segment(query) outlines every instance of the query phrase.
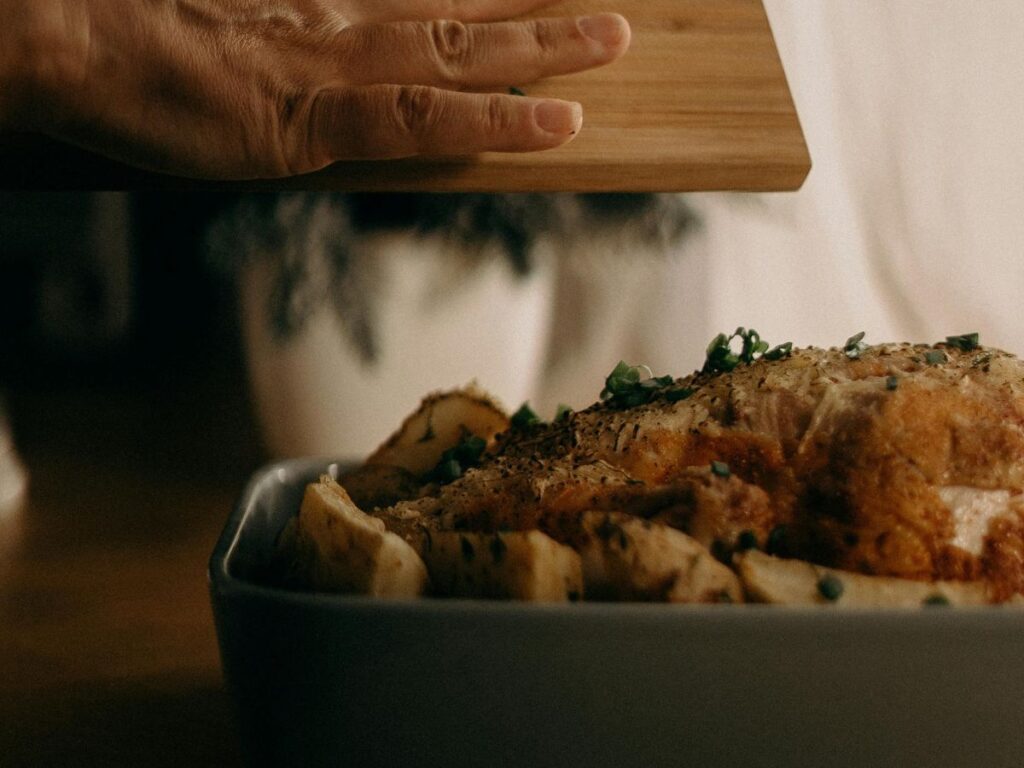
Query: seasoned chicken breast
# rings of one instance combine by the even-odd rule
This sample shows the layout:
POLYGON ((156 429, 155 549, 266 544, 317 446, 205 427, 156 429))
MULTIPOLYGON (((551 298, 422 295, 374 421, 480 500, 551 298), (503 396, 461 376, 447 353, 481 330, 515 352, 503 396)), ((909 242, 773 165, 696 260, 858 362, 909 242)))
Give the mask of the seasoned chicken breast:
POLYGON ((732 552, 754 547, 832 568, 925 581, 983 581, 997 600, 1024 593, 1024 365, 1014 356, 957 339, 938 345, 887 344, 868 347, 855 337, 844 348, 781 350, 721 369, 711 366, 686 378, 636 381, 634 390, 608 393, 602 402, 548 424, 525 424, 503 433, 475 466, 450 483, 428 483, 417 497, 372 512, 422 553, 434 531, 540 531, 560 543, 588 553, 602 532, 592 513, 623 515, 683 532, 727 563, 732 552))

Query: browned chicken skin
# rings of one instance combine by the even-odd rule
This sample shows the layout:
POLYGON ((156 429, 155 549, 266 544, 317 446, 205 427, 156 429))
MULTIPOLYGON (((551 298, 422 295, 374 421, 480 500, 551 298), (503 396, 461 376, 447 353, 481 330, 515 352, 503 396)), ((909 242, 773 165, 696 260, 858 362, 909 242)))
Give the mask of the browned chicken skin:
POLYGON ((433 530, 540 530, 572 546, 585 512, 627 513, 682 529, 723 556, 739 546, 758 546, 825 565, 866 573, 922 580, 986 580, 999 600, 1024 590, 1024 363, 1007 353, 981 348, 893 344, 870 347, 851 357, 842 349, 801 349, 775 362, 762 359, 725 373, 696 373, 660 390, 649 403, 625 409, 605 401, 550 425, 537 425, 504 433, 480 467, 420 498, 375 511, 389 527, 420 547, 433 530))

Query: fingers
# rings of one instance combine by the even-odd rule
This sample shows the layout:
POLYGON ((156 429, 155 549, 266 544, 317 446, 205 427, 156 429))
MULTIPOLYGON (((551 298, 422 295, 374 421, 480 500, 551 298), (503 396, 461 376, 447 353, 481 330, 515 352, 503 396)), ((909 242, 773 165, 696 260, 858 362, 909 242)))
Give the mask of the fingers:
POLYGON ((450 88, 503 86, 534 81, 544 77, 574 72, 608 63, 626 51, 630 37, 629 24, 618 14, 599 14, 577 19, 549 19, 489 24, 466 24, 456 21, 411 22, 355 26, 342 31, 338 48, 344 52, 339 68, 348 82, 367 85, 376 83, 423 84, 450 88), (403 56, 385 55, 392 51, 403 51, 403 56))
POLYGON ((568 141, 581 129, 582 110, 579 104, 552 99, 537 99, 499 94, 467 94, 421 86, 380 85, 361 88, 350 88, 324 92, 315 99, 307 113, 305 125, 292 125, 281 132, 284 141, 293 144, 282 149, 291 169, 313 170, 343 159, 382 159, 421 155, 465 155, 488 151, 520 152, 553 148, 568 141))
POLYGON ((371 0, 367 5, 372 6, 364 11, 365 16, 356 20, 361 23, 375 23, 395 21, 426 21, 436 19, 451 19, 466 22, 480 22, 510 19, 540 8, 554 4, 555 0, 371 0))

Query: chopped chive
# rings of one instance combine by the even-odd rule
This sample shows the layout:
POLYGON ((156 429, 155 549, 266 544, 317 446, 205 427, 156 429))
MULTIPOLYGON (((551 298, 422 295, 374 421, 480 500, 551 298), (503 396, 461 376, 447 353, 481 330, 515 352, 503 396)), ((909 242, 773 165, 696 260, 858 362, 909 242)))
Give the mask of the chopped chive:
POLYGON ((787 544, 788 536, 788 529, 783 523, 772 528, 768 536, 766 543, 766 552, 769 554, 783 556, 788 553, 788 548, 787 544))
POLYGON ((976 349, 980 346, 980 340, 979 333, 975 332, 956 336, 947 336, 945 342, 948 346, 964 351, 972 351, 976 349))
POLYGON ((737 541, 737 548, 741 551, 746 551, 758 548, 759 544, 757 536, 753 531, 745 530, 739 534, 737 541))
POLYGON ((714 558, 724 563, 729 563, 730 559, 730 553, 728 548, 724 542, 716 538, 712 543, 710 550, 714 558))
POLYGON ((645 365, 631 366, 623 361, 620 361, 606 379, 600 398, 618 407, 633 407, 648 403, 657 393, 674 384, 673 376, 654 377, 650 369, 645 365))
POLYGON ((428 474, 427 478, 446 483, 451 482, 461 477, 465 470, 478 465, 486 447, 486 442, 481 438, 471 434, 467 434, 460 443, 444 452, 437 466, 428 474))
POLYGON ((513 86, 509 86, 508 91, 509 95, 520 96, 526 96, 525 92, 517 87, 513 86))
POLYGON ((868 348, 868 345, 863 342, 866 333, 862 331, 849 338, 844 345, 843 350, 846 355, 849 359, 855 359, 859 358, 862 352, 868 348))
POLYGON ((720 461, 712 461, 710 467, 712 473, 718 477, 727 478, 731 477, 731 469, 727 463, 720 461))
POLYGON ((946 606, 950 605, 949 599, 944 595, 936 593, 925 598, 922 602, 922 606, 946 606))
POLYGON ((554 419, 555 422, 559 422, 569 417, 573 412, 573 408, 565 404, 558 404, 555 414, 554 419))
POLYGON ((898 377, 894 376, 889 376, 886 380, 886 389, 890 391, 894 391, 898 388, 899 384, 898 377))
POLYGON ((519 430, 524 429, 532 425, 540 423, 540 419, 536 413, 531 409, 528 403, 524 402, 516 412, 512 416, 510 420, 511 428, 519 430))
POLYGON ((764 353, 764 359, 771 361, 779 360, 792 354, 793 344, 792 342, 785 342, 764 353))
POLYGON ((844 586, 841 580, 833 574, 827 574, 818 580, 817 584, 817 588, 820 595, 830 602, 834 602, 840 599, 844 591, 844 586))
POLYGON ((455 459, 440 462, 437 469, 437 475, 442 481, 449 482, 456 480, 462 475, 463 469, 459 461, 455 459))
POLYGON ((456 448, 458 458, 464 462, 477 462, 484 451, 486 447, 486 441, 479 437, 474 435, 468 435, 456 448))
POLYGON ((740 363, 751 364, 759 359, 778 360, 791 354, 792 350, 792 342, 787 342, 772 349, 767 341, 763 340, 757 330, 738 327, 731 336, 724 333, 717 334, 709 344, 706 350, 706 358, 702 373, 720 373, 733 371, 740 363), (732 344, 737 338, 740 342, 740 350, 737 352, 733 350, 732 344))
POLYGON ((682 389, 676 389, 667 391, 664 396, 669 403, 676 403, 687 399, 693 395, 694 390, 690 388, 684 388, 682 389))
POLYGON ((929 350, 925 355, 925 362, 930 365, 938 365, 947 361, 947 355, 941 350, 929 350))

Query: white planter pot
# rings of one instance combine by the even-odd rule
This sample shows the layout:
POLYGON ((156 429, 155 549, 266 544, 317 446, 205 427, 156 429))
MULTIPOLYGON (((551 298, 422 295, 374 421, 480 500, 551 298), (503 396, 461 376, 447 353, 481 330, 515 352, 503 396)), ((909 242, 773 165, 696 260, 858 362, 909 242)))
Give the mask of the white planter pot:
POLYGON ((454 277, 451 273, 458 260, 442 253, 440 239, 421 239, 399 234, 383 234, 360 241, 360 252, 375 258, 380 269, 379 295, 375 296, 375 330, 380 343, 378 359, 366 362, 345 334, 331 306, 321 306, 298 333, 284 339, 275 337, 266 312, 272 280, 272 265, 259 260, 242 272, 240 283, 241 322, 253 397, 266 447, 273 456, 315 455, 358 458, 367 455, 393 431, 427 392, 461 386, 474 379, 513 410, 534 392, 541 376, 553 296, 552 260, 543 245, 535 251, 536 268, 526 278, 514 275, 503 257, 490 258, 454 277))

